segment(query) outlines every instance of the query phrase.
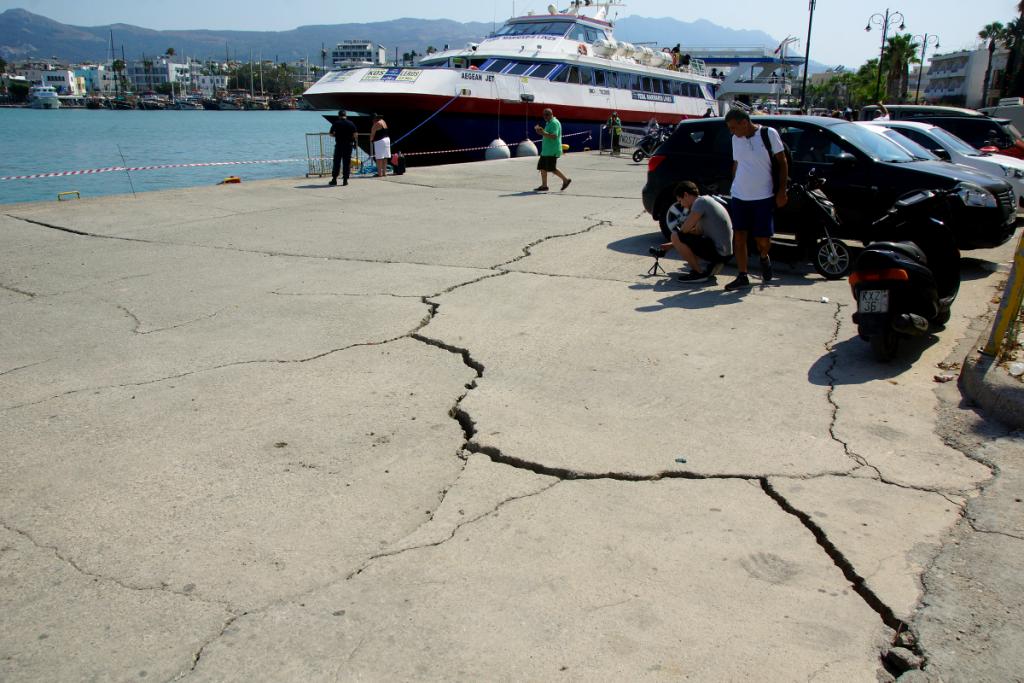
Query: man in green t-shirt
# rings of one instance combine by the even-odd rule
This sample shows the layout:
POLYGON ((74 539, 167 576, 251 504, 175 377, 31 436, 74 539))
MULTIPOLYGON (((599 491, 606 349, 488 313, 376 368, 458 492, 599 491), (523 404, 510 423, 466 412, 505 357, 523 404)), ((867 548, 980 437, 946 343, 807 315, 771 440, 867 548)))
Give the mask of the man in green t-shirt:
POLYGON ((556 168, 557 160, 562 154, 562 135, 560 122, 555 118, 551 109, 545 107, 543 114, 546 126, 535 125, 535 131, 543 136, 542 145, 537 167, 541 175, 541 185, 533 190, 537 192, 548 191, 547 182, 547 175, 550 171, 562 180, 561 190, 564 191, 572 181, 556 168))

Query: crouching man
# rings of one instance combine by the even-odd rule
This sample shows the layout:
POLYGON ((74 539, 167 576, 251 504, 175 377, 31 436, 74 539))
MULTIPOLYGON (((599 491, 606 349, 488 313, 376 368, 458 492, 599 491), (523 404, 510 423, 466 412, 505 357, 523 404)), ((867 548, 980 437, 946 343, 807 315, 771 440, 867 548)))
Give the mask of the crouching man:
POLYGON ((699 189, 693 182, 683 181, 677 185, 675 193, 678 203, 690 212, 680 227, 673 228, 670 242, 650 249, 651 254, 660 257, 664 255, 669 247, 673 247, 676 251, 690 266, 689 272, 681 273, 677 279, 683 282, 702 282, 714 279, 725 263, 732 255, 733 231, 730 216, 725 206, 712 198, 700 195, 699 189))

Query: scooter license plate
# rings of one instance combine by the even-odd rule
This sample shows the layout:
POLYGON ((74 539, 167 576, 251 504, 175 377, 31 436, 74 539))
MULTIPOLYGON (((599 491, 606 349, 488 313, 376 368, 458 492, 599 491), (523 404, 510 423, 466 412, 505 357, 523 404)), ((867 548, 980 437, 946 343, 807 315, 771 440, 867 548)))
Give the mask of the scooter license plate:
POLYGON ((878 313, 887 313, 889 310, 889 290, 862 290, 859 295, 858 308, 859 313, 865 314, 878 313))

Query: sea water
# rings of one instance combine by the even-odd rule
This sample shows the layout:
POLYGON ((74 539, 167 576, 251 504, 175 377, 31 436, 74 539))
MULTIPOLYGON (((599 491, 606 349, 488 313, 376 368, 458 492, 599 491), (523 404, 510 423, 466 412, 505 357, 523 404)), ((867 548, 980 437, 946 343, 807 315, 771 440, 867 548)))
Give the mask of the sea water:
POLYGON ((0 108, 0 177, 112 167, 130 167, 235 161, 293 160, 286 163, 219 166, 105 173, 22 180, 0 180, 0 203, 55 200, 59 192, 78 191, 86 197, 216 184, 227 176, 238 175, 243 181, 304 176, 307 170, 305 133, 326 132, 330 126, 319 113, 308 111, 120 111, 77 109, 44 110, 0 108))

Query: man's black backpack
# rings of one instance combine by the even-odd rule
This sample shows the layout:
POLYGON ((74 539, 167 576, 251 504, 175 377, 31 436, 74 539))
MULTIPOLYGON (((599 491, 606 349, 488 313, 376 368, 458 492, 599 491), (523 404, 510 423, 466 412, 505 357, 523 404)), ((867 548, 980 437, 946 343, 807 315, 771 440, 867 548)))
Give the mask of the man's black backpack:
MULTIPOLYGON (((775 155, 771 151, 771 147, 768 130, 768 126, 761 126, 760 131, 763 144, 769 155, 771 164, 773 192, 777 194, 779 189, 779 174, 778 161, 775 155)), ((791 151, 787 144, 783 140, 782 144, 783 148, 783 152, 787 161, 787 166, 792 169, 792 158, 791 151)))

